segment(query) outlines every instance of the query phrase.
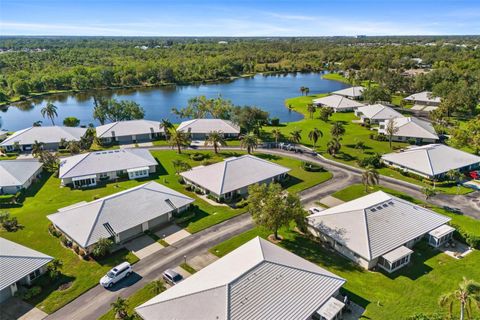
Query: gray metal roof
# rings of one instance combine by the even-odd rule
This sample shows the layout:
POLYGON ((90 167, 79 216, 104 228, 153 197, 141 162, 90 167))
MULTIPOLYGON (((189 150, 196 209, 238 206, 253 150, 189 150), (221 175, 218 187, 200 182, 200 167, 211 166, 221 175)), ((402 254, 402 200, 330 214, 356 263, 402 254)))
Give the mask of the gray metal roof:
POLYGON ((328 235, 366 259, 371 260, 383 255, 415 238, 431 231, 451 220, 450 218, 391 195, 379 191, 328 209, 308 217, 309 223, 321 232, 328 235))
POLYGON ((439 138, 432 124, 414 117, 399 117, 401 118, 390 119, 383 122, 385 129, 379 129, 379 132, 386 134, 386 129, 390 121, 394 121, 395 126, 398 130, 395 132, 394 136, 408 137, 413 138, 422 138, 438 140, 439 138))
POLYGON ((124 149, 100 151, 87 153, 64 158, 60 160, 59 178, 67 178, 83 176, 105 172, 133 169, 135 168, 146 167, 158 164, 155 159, 147 149, 136 149, 124 149))
POLYGON ((192 119, 194 120, 185 121, 181 123, 177 129, 177 131, 182 131, 194 133, 209 133, 213 131, 220 131, 224 133, 235 134, 240 133, 240 128, 232 122, 228 120, 218 119, 192 119))
POLYGON ((332 94, 334 94, 349 97, 355 97, 357 98, 362 96, 364 89, 364 87, 360 86, 354 86, 352 87, 351 87, 335 91, 332 92, 332 94))
POLYGON ((206 166, 196 167, 188 171, 179 174, 189 180, 219 195, 239 189, 265 180, 290 171, 291 169, 263 159, 250 155, 243 155, 245 156, 228 158, 221 162, 206 166))
POLYGON ((26 159, 24 160, 6 160, 0 161, 0 187, 15 186, 21 186, 37 172, 42 166, 42 165, 38 160, 34 159, 26 159))
POLYGON ((96 127, 96 131, 97 137, 101 138, 112 137, 139 135, 143 134, 158 133, 163 133, 164 129, 162 126, 161 122, 141 119, 141 120, 120 121, 111 123, 96 127))
POLYGON ((416 93, 404 98, 404 100, 411 101, 417 101, 433 103, 439 103, 441 102, 441 98, 440 97, 436 97, 432 95, 432 92, 427 91, 423 91, 425 92, 416 93))
POLYGON ((336 110, 348 109, 359 108, 357 107, 362 107, 365 105, 357 101, 352 100, 340 95, 333 94, 328 96, 320 98, 314 99, 313 102, 316 105, 324 105, 328 107, 330 107, 336 110))
POLYGON ((123 231, 130 229, 152 219, 168 213, 178 208, 192 203, 194 199, 180 193, 155 182, 150 182, 103 198, 62 209, 57 213, 47 216, 47 218, 51 221, 80 245, 84 248, 95 243, 101 238, 107 238, 111 236, 103 224, 108 223, 117 234, 123 231))
POLYGON ((403 117, 403 115, 395 110, 389 107, 385 106, 381 104, 376 104, 372 105, 369 105, 362 107, 357 108, 357 111, 361 112, 366 118, 376 120, 384 120, 394 118, 403 117))
POLYGON ((136 308, 136 312, 145 320, 158 319, 159 314, 164 319, 246 319, 307 319, 322 305, 344 284, 345 280, 296 255, 265 240, 257 237, 178 284, 136 308))
POLYGON ((382 159, 403 167, 422 173, 429 176, 433 176, 445 173, 449 171, 480 163, 480 157, 451 147, 441 144, 430 144, 428 145, 408 148, 404 151, 386 154, 382 156, 382 159))
POLYGON ((0 281, 0 291, 48 263, 53 259, 52 257, 3 238, 0 238, 0 268, 1 272, 0 281))
POLYGON ((27 145, 34 144, 36 141, 46 143, 56 143, 60 142, 63 138, 69 141, 76 140, 74 141, 79 141, 80 139, 85 133, 87 129, 85 128, 68 127, 58 126, 43 126, 41 127, 32 127, 17 131, 2 142, 1 141, 0 146, 4 146, 11 145, 18 141, 20 145, 27 145))

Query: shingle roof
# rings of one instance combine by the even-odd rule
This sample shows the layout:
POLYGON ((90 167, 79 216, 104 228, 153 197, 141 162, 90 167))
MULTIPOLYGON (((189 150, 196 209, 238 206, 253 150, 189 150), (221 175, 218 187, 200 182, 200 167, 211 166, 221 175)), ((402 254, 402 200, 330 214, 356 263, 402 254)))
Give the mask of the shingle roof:
POLYGON ((162 319, 175 319, 179 320, 196 319, 307 319, 344 284, 345 280, 296 255, 265 240, 257 237, 178 284, 136 308, 136 312, 145 320, 158 319, 158 315, 162 315, 162 319))
POLYGON ((425 92, 416 93, 404 98, 404 100, 411 101, 418 101, 434 103, 439 103, 441 102, 441 98, 432 96, 432 93, 427 91, 423 91, 425 92))
POLYGON ((480 163, 480 157, 451 147, 441 144, 428 144, 430 145, 411 147, 401 152, 391 153, 383 155, 382 159, 427 175, 432 176, 448 172, 448 171, 480 163))
POLYGON ((332 94, 334 94, 349 97, 361 97, 363 93, 364 89, 364 87, 360 86, 355 86, 351 87, 335 91, 332 92, 332 94))
MULTIPOLYGON (((388 125, 389 121, 394 121, 395 125, 398 129, 394 136, 398 136, 416 138, 422 138, 438 140, 439 138, 432 124, 426 121, 421 120, 414 117, 401 117, 403 118, 398 118, 387 120, 384 123, 386 129, 388 125)), ((382 129, 378 132, 385 132, 385 129, 382 129)))
POLYGON ((383 255, 415 238, 424 234, 448 222, 450 218, 439 214, 399 198, 392 196, 381 191, 344 203, 308 217, 309 223, 321 232, 330 236, 367 260, 371 260, 383 255))
POLYGON ((53 259, 52 257, 3 238, 0 238, 0 268, 1 272, 0 281, 0 291, 48 263, 53 259))
POLYGON ((62 209, 57 213, 47 216, 47 218, 51 221, 80 245, 84 248, 95 243, 101 238, 107 238, 111 236, 103 224, 108 223, 117 234, 157 217, 169 213, 175 209, 192 203, 195 200, 180 193, 155 182, 150 182, 133 188, 99 199, 86 203, 82 203, 62 209))
POLYGON ((231 134, 236 134, 240 133, 240 128, 232 122, 228 120, 216 119, 192 119, 194 120, 185 121, 181 123, 177 129, 177 131, 183 131, 187 132, 188 131, 192 133, 209 133, 213 131, 220 131, 224 133, 231 134))
POLYGON ((36 173, 43 165, 37 160, 29 159, 27 160, 8 160, 0 161, 0 187, 13 186, 18 186, 22 185, 36 173))
POLYGON ((245 156, 229 158, 221 162, 206 166, 193 168, 192 170, 180 173, 181 176, 219 195, 221 195, 265 180, 290 171, 290 169, 263 159, 250 155, 243 155, 245 156))
POLYGON ((334 109, 338 110, 347 109, 351 109, 355 108, 362 107, 365 105, 361 103, 347 98, 342 96, 333 94, 328 96, 316 99, 313 100, 313 103, 317 105, 321 104, 334 109))
POLYGON ((43 126, 41 127, 32 127, 17 131, 2 142, 0 146, 4 146, 11 145, 18 141, 20 145, 25 145, 34 144, 36 141, 46 143, 58 143, 63 138, 69 141, 76 140, 74 141, 79 141, 80 139, 85 133, 87 129, 85 128, 66 127, 58 126, 43 126))
POLYGON ((369 105, 362 107, 357 108, 357 110, 363 114, 366 118, 374 120, 382 120, 394 118, 403 117, 403 115, 395 110, 389 107, 385 106, 381 104, 376 104, 372 105, 369 105))
POLYGON ((111 123, 96 127, 96 131, 97 137, 101 138, 105 138, 115 136, 117 137, 122 136, 126 136, 146 134, 155 133, 163 133, 164 129, 162 126, 161 122, 141 119, 141 120, 120 121, 111 123), (112 131, 114 134, 113 136, 112 131))
POLYGON ((157 163, 155 159, 147 149, 120 149, 116 150, 101 151, 86 153, 64 158, 61 159, 59 173, 59 178, 67 178, 76 177, 105 172, 124 170, 157 165, 157 163))

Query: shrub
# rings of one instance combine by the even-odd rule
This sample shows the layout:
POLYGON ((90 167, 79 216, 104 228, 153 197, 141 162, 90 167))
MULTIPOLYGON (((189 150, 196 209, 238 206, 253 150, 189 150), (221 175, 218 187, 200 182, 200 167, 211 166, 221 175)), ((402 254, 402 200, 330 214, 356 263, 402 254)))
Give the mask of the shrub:
POLYGON ((387 137, 384 135, 377 135, 376 140, 381 141, 387 141, 387 137))
POLYGON ((372 167, 377 169, 382 167, 381 158, 380 154, 376 154, 371 156, 363 158, 364 159, 359 159, 357 162, 360 167, 364 167, 364 168, 368 167, 372 167))
POLYGON ((113 241, 109 239, 105 238, 100 238, 94 246, 92 253, 95 257, 102 257, 108 254, 110 251, 113 245, 113 241))
POLYGON ((100 195, 96 194, 92 197, 92 200, 96 200, 100 198, 100 195))
POLYGON ((42 290, 43 289, 39 286, 34 286, 30 288, 21 287, 15 294, 15 296, 16 296, 23 300, 28 300, 40 294, 42 290))
POLYGON ((202 190, 198 188, 195 188, 194 192, 197 194, 201 195, 202 194, 203 194, 202 190))
POLYGON ((463 230, 460 226, 453 224, 452 225, 456 230, 454 233, 454 238, 458 240, 466 243, 471 247, 476 249, 480 249, 480 236, 476 234, 470 233, 466 231, 463 230))
POLYGON ((191 185, 186 185, 185 190, 188 191, 192 191, 193 190, 193 186, 191 185))
POLYGON ((236 204, 236 208, 243 208, 247 206, 248 205, 248 201, 247 199, 243 199, 239 201, 236 204))
POLYGON ((416 140, 414 139, 408 139, 408 141, 407 142, 411 145, 415 145, 416 144, 416 140))
POLYGON ((280 122, 280 119, 278 118, 272 118, 270 121, 270 125, 273 126, 279 126, 280 122))
POLYGON ((184 183, 185 185, 185 182, 183 178, 184 177, 179 176, 178 178, 178 182, 183 185, 184 183))
POLYGON ((62 234, 61 232, 56 229, 52 223, 50 223, 48 227, 48 229, 51 235, 57 238, 59 238, 62 234))
POLYGON ((193 153, 190 157, 192 160, 197 161, 201 161, 205 159, 205 155, 201 153, 193 153))
POLYGON ((73 251, 77 254, 79 254, 80 249, 78 245, 74 244, 72 246, 73 251))
POLYGON ((0 195, 0 204, 4 203, 2 204, 13 203, 15 200, 16 196, 12 194, 7 194, 5 195, 0 195))
POLYGON ((67 247, 68 242, 69 240, 62 234, 59 239, 60 239, 61 243, 65 246, 67 247))
POLYGON ((212 162, 208 160, 207 161, 206 159, 202 161, 202 165, 204 166, 208 166, 208 165, 212 164, 212 162))
POLYGON ((1 229, 2 229, 8 232, 15 232, 19 230, 24 228, 24 226, 18 223, 18 221, 16 217, 10 217, 10 214, 7 212, 3 212, 5 213, 0 213, 0 223, 1 229))
POLYGON ((310 172, 320 172, 324 171, 324 168, 321 166, 314 163, 308 162, 302 162, 302 164, 301 165, 304 170, 310 172))

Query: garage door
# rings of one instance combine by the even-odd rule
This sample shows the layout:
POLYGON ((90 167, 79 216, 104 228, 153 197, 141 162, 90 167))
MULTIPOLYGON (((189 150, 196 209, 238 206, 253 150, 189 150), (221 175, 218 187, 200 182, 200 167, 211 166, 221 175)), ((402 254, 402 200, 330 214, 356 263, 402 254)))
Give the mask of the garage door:
POLYGON ((0 291, 0 303, 6 300, 11 297, 11 290, 9 285, 8 287, 7 287, 0 291))
POLYGON ((151 229, 155 227, 160 225, 165 224, 168 222, 168 214, 165 214, 158 217, 148 221, 148 225, 149 229, 151 229))
POLYGON ((137 226, 122 232, 119 234, 119 238, 122 242, 138 235, 142 233, 142 226, 140 225, 137 226))

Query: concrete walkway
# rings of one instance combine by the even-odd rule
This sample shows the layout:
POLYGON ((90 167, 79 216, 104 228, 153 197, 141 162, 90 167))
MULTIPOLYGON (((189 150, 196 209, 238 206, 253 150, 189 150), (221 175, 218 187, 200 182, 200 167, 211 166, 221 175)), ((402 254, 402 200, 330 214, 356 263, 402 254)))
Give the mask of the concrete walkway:
POLYGON ((41 310, 17 298, 13 297, 0 304, 0 319, 3 320, 40 320, 46 318, 47 314, 41 310))
POLYGON ((328 207, 333 207, 341 204, 345 202, 330 195, 325 197, 318 201, 322 204, 323 204, 328 207))

